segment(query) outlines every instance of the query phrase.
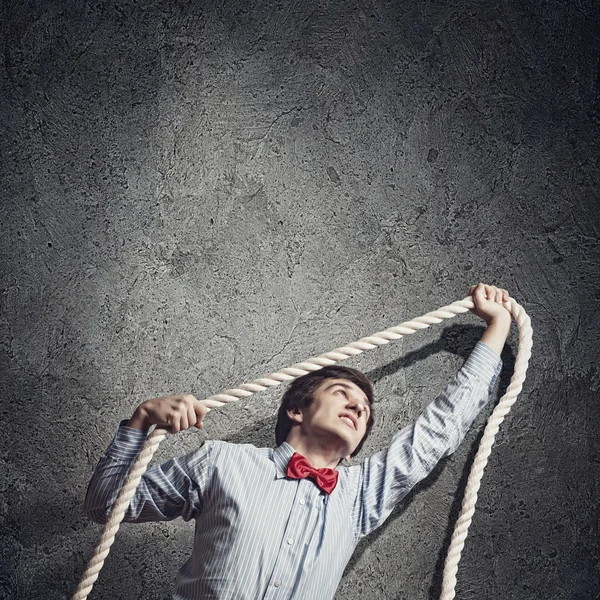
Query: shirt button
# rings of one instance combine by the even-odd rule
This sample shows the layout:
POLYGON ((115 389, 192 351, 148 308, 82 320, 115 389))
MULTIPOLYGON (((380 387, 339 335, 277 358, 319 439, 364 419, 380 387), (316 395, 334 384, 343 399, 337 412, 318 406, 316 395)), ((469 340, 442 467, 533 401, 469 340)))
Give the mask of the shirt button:
POLYGON ((304 499, 300 499, 299 502, 300 505, 304 505, 305 504, 305 500, 304 499))
POLYGON ((288 545, 292 545, 294 540, 291 538, 287 540, 288 545))
POLYGON ((280 585, 280 581, 275 581, 274 584, 275 587, 279 587, 280 585))

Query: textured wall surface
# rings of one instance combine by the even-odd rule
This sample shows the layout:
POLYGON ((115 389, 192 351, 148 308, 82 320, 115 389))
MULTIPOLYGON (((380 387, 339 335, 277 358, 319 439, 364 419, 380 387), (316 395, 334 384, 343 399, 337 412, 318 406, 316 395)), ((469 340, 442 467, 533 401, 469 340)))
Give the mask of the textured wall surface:
MULTIPOLYGON (((534 347, 525 388, 497 437, 459 569, 458 599, 595 600, 600 590, 600 478, 598 337, 600 333, 599 74, 600 19, 593 0, 501 1, 362 0, 253 2, 40 0, 2 3, 2 242, 0 504, 0 597, 53 600, 69 599, 99 536, 100 526, 86 519, 82 506, 90 475, 122 420, 144 399, 189 391, 199 399, 465 297, 471 284, 482 281, 506 288, 533 318, 534 347)), ((342 580, 335 600, 381 599, 412 600, 438 597, 443 562, 470 465, 487 416, 508 384, 517 348, 516 323, 506 344, 501 382, 460 448, 411 493, 380 530, 360 544, 342 580)), ((379 420, 363 453, 381 449, 394 431, 412 421, 460 367, 483 331, 481 320, 467 314, 345 363, 365 370, 375 379, 379 420)), ((90 598, 169 599, 177 570, 189 554, 194 524, 175 521, 164 524, 124 525, 90 598)), ((188 432, 166 438, 154 462, 196 448, 205 437, 272 445, 279 389, 210 413, 204 433, 188 432)))

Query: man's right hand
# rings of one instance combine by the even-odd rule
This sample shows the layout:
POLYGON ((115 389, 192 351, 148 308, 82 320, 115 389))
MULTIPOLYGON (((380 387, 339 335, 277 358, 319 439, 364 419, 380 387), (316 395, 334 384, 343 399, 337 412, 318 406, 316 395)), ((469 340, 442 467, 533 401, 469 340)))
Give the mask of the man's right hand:
POLYGON ((171 433, 177 433, 193 426, 203 428, 203 419, 210 409, 191 394, 183 394, 156 398, 148 400, 139 405, 126 426, 147 431, 153 425, 166 429, 171 433))

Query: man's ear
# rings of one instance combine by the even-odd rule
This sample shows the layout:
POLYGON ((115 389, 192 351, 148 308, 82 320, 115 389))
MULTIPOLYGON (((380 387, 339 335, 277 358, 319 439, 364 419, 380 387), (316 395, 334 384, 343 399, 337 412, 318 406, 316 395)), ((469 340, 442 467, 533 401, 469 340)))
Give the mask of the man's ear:
POLYGON ((297 408, 295 409, 288 409, 287 412, 288 417, 293 421, 297 423, 302 423, 303 419, 303 414, 301 409, 297 408))

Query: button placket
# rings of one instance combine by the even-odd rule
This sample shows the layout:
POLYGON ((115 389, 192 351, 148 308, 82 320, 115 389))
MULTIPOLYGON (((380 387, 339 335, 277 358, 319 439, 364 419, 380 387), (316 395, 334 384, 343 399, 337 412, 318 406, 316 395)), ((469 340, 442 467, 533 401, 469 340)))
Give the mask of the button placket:
POLYGON ((276 560, 275 566, 272 575, 270 590, 265 596, 265 600, 274 600, 283 594, 285 595, 287 589, 285 576, 288 576, 294 562, 296 553, 296 548, 294 544, 296 541, 296 534, 302 530, 303 524, 307 516, 305 506, 307 504, 306 495, 306 491, 302 492, 303 484, 313 483, 305 479, 298 481, 295 497, 292 501, 289 522, 283 534, 282 546, 276 560))

